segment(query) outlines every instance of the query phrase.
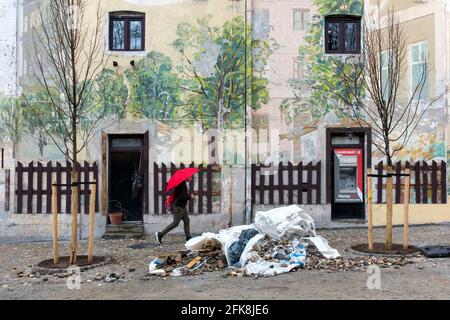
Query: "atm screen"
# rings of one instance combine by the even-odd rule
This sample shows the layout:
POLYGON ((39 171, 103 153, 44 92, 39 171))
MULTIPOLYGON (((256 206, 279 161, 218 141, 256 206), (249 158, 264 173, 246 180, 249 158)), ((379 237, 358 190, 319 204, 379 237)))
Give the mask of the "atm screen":
POLYGON ((343 193, 351 192, 354 193, 356 192, 356 167, 350 168, 341 167, 340 169, 339 176, 339 191, 343 193))

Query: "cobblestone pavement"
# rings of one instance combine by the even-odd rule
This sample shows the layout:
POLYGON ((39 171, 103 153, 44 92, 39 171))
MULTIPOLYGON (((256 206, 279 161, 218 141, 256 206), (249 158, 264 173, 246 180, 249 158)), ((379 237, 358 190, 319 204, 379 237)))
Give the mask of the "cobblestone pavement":
MULTIPOLYGON (((236 299, 450 299, 450 258, 430 259, 423 257, 409 257, 410 262, 404 266, 381 270, 381 289, 368 290, 367 285, 369 274, 365 271, 331 271, 302 270, 269 278, 239 277, 224 277, 228 270, 206 273, 197 276, 175 277, 145 277, 150 260, 159 254, 175 252, 185 247, 181 235, 168 235, 163 246, 157 245, 152 237, 141 240, 122 240, 95 241, 95 255, 110 256, 114 260, 108 265, 82 272, 80 289, 69 289, 66 284, 68 278, 61 275, 33 275, 31 266, 43 260, 51 258, 52 250, 52 242, 47 242, 5 245, 0 245, 0 300, 7 299, 228 299, 232 297, 236 299), (143 249, 133 249, 128 246, 140 243, 149 244, 143 249)), ((326 238, 332 247, 336 248, 345 257, 356 256, 349 247, 366 241, 366 229, 351 229, 318 230, 318 234, 326 238)), ((450 245, 450 225, 411 226, 410 232, 411 244, 419 246, 435 244, 440 245, 450 245)), ((375 228, 375 240, 382 242, 384 237, 384 228, 375 228)), ((400 243, 402 235, 402 228, 394 228, 394 241, 400 243)), ((67 255, 69 246, 67 242, 59 244, 61 255, 67 255)), ((79 254, 86 254, 87 242, 81 242, 79 248, 79 254)))

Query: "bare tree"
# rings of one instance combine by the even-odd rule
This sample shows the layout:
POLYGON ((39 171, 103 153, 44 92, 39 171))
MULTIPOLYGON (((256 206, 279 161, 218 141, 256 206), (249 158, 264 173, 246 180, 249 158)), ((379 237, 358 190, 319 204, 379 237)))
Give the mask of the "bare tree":
POLYGON ((33 33, 34 56, 36 68, 35 72, 36 79, 44 94, 44 99, 52 109, 53 120, 59 124, 49 129, 48 122, 48 115, 43 116, 36 104, 29 102, 24 94, 25 105, 30 108, 37 120, 41 122, 48 136, 58 148, 72 163, 72 204, 71 209, 72 223, 70 264, 76 263, 77 244, 78 184, 78 156, 95 134, 94 130, 102 117, 101 113, 95 112, 96 106, 93 100, 94 80, 99 71, 105 66, 106 58, 104 51, 103 26, 103 14, 99 2, 92 17, 86 14, 93 9, 88 7, 90 0, 39 0, 37 7, 33 33))
POLYGON ((345 60, 335 57, 330 58, 340 72, 332 75, 338 79, 344 89, 337 90, 329 83, 330 93, 346 106, 346 111, 355 122, 363 128, 370 129, 374 138, 372 142, 381 153, 386 156, 388 175, 387 204, 386 249, 392 249, 392 181, 390 175, 392 171, 392 160, 396 153, 404 149, 429 108, 433 105, 443 96, 445 92, 432 98, 428 98, 429 61, 426 53, 421 54, 419 69, 417 76, 408 91, 408 77, 406 73, 408 69, 407 44, 406 33, 392 8, 385 17, 369 18, 363 28, 363 48, 360 55, 350 57, 345 60))

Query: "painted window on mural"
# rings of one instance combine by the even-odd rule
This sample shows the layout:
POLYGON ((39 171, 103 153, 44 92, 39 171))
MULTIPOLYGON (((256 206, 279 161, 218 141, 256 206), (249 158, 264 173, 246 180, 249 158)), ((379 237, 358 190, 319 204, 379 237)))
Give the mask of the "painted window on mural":
POLYGON ((293 9, 293 27, 294 31, 306 31, 309 29, 310 17, 310 13, 308 9, 293 9))
POLYGON ((269 10, 263 9, 257 9, 253 11, 252 12, 252 37, 257 40, 260 40, 269 39, 270 27, 269 20, 270 22, 269 10))
POLYGON ((360 17, 346 16, 329 16, 325 18, 325 53, 348 54, 355 54, 360 53, 360 17))
POLYGON ((293 79, 301 79, 303 76, 303 67, 301 62, 296 58, 294 58, 293 61, 293 79))
POLYGON ((110 43, 109 48, 113 51, 140 51, 144 50, 144 31, 145 25, 144 23, 145 19, 144 14, 128 12, 124 13, 110 13, 110 20, 109 35, 110 43))
POLYGON ((416 98, 427 99, 429 94, 429 89, 428 72, 427 68, 428 64, 428 42, 423 42, 410 46, 410 58, 411 64, 410 68, 411 72, 411 94, 413 94, 413 90, 416 88, 423 91, 415 93, 416 98), (418 86, 422 83, 421 87, 418 86), (422 78, 425 77, 425 79, 422 78))

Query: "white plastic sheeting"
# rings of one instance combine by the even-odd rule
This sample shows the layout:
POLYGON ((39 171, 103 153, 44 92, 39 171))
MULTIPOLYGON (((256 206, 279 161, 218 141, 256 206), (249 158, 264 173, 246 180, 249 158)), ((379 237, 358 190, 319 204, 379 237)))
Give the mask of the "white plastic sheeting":
POLYGON ((186 249, 191 250, 199 250, 203 248, 209 240, 214 240, 219 242, 224 253, 226 257, 228 265, 230 265, 228 250, 232 243, 238 240, 240 235, 242 231, 247 229, 254 228, 252 225, 244 225, 240 226, 236 226, 231 228, 220 230, 219 234, 209 233, 203 233, 201 236, 195 237, 186 242, 185 245, 186 249))
POLYGON ((327 241, 322 236, 316 236, 314 221, 311 216, 303 212, 301 208, 295 205, 291 205, 266 211, 258 211, 255 216, 255 220, 254 224, 238 226, 227 229, 220 230, 218 234, 210 233, 204 233, 200 236, 193 238, 186 242, 185 247, 189 250, 200 250, 211 240, 219 242, 230 266, 230 262, 228 252, 231 245, 238 240, 243 230, 253 228, 261 232, 249 240, 242 253, 239 262, 248 274, 252 274, 264 276, 272 276, 290 271, 294 268, 303 266, 306 260, 306 247, 308 243, 316 247, 325 258, 332 259, 339 257, 338 251, 330 247, 327 241), (265 260, 257 254, 255 250, 259 242, 264 240, 266 234, 277 240, 290 241, 292 247, 292 251, 286 259, 276 263, 265 260))
POLYGON ((306 237, 301 239, 307 241, 311 244, 317 248, 317 249, 325 258, 330 259, 334 259, 340 257, 340 255, 337 250, 330 247, 327 240, 320 236, 315 236, 317 237, 306 237))
POLYGON ((291 206, 281 207, 266 211, 260 211, 256 212, 254 226, 260 233, 267 234, 278 240, 286 240, 298 237, 310 236, 312 237, 316 236, 314 221, 312 217, 301 211, 304 211, 296 205, 289 205, 291 206))

